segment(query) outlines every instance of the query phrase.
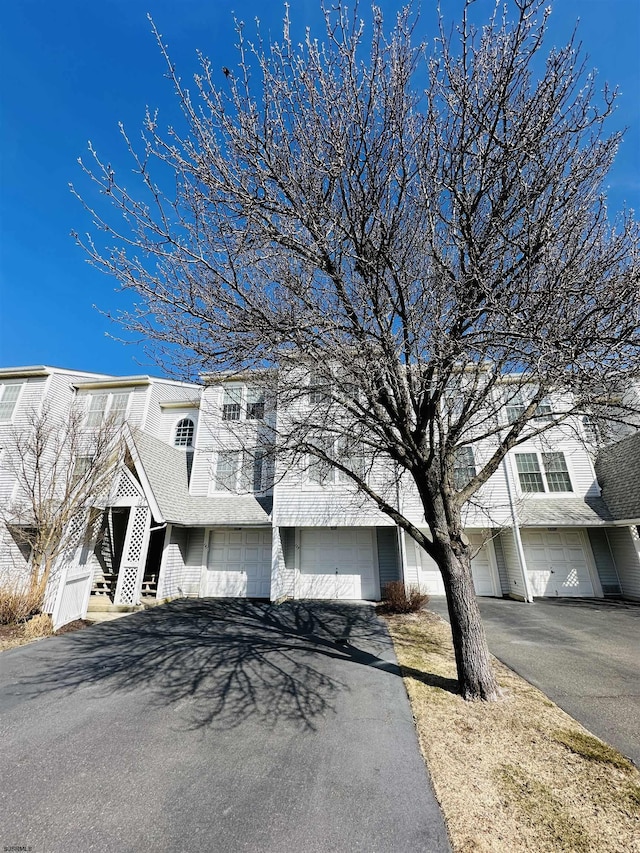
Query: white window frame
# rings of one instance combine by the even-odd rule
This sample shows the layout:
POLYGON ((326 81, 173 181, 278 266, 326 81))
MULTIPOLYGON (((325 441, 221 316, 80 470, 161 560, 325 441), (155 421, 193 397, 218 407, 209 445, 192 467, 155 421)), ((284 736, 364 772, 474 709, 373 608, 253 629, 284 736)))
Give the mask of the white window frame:
POLYGON ((213 492, 220 494, 258 494, 264 492, 265 461, 268 451, 264 448, 257 448, 252 451, 244 451, 240 448, 225 448, 217 452, 213 474, 213 492), (226 483, 221 479, 220 464, 223 459, 233 460, 233 465, 229 467, 228 479, 226 483))
POLYGON ((112 414, 119 413, 114 420, 115 425, 119 425, 125 422, 129 413, 132 395, 131 391, 99 391, 83 395, 78 400, 86 400, 85 426, 89 429, 98 429, 112 414), (118 398, 123 398, 126 397, 126 405, 115 407, 113 402, 118 398), (94 402, 104 400, 104 405, 102 408, 94 407, 94 402), (98 413, 101 416, 97 418, 98 413))
POLYGON ((465 487, 476 475, 477 471, 477 464, 473 447, 469 445, 465 445, 460 447, 456 448, 454 456, 454 466, 453 470, 455 487, 458 491, 465 487))
POLYGON ((22 394, 22 390, 25 384, 24 382, 4 381, 0 383, 0 423, 11 423, 18 406, 22 394), (16 388, 18 389, 14 400, 8 402, 14 404, 6 416, 2 416, 2 408, 8 404, 5 399, 7 388, 16 388))
POLYGON ((175 424, 173 430, 173 439, 172 446, 179 449, 189 450, 194 448, 195 434, 196 426, 195 419, 189 415, 183 415, 175 424), (187 436, 189 441, 185 441, 181 440, 185 437, 185 428, 182 426, 188 422, 191 426, 190 431, 187 436))
POLYGON ((243 385, 239 384, 223 386, 223 394, 220 413, 220 417, 223 422, 237 423, 242 422, 260 422, 264 420, 266 407, 266 390, 258 385, 243 385))
POLYGON ((514 464, 516 479, 520 493, 524 495, 566 495, 575 493, 572 476, 566 454, 562 451, 542 451, 530 449, 523 449, 514 453, 514 464), (542 489, 538 490, 528 490, 522 487, 521 473, 536 473, 540 475, 542 485, 542 489), (527 456, 534 457, 539 470, 530 472, 520 472, 518 468, 518 456, 527 456), (565 473, 569 482, 569 488, 565 490, 554 489, 549 486, 551 481, 549 476, 557 473, 565 473), (564 464, 564 471, 558 472, 547 470, 547 459, 544 457, 561 456, 564 464))
MULTIPOLYGON (((315 488, 349 484, 355 482, 351 477, 333 465, 320 459, 312 454, 307 454, 305 468, 306 475, 305 479, 306 485, 315 488)), ((346 437, 327 438, 317 437, 314 442, 318 443, 323 442, 326 446, 327 453, 338 461, 342 458, 353 460, 357 460, 357 465, 351 469, 363 479, 365 479, 366 469, 366 459, 363 445, 346 437), (344 451, 340 450, 344 446, 344 451)))

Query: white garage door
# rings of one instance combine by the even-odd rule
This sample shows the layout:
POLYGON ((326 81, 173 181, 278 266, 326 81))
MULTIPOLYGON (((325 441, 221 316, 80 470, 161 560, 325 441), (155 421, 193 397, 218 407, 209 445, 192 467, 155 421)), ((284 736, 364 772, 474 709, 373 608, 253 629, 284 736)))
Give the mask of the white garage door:
POLYGON ((301 530, 300 553, 300 575, 298 587, 298 597, 303 598, 355 600, 360 599, 375 599, 379 598, 373 532, 371 528, 340 528, 333 530, 322 528, 305 528, 301 530))
POLYGON ((271 560, 271 529, 249 529, 237 530, 221 528, 210 531, 207 561, 207 595, 215 597, 245 597, 268 598, 270 594, 271 560))
MULTIPOLYGON (((497 596, 501 595, 499 581, 496 575, 497 571, 492 551, 493 547, 491 541, 483 542, 483 534, 466 531, 470 541, 474 547, 481 548, 472 561, 472 573, 475 591, 478 596, 497 596)), ((411 547, 416 555, 417 578, 421 589, 431 595, 444 595, 445 592, 441 574, 435 562, 415 541, 407 536, 407 558, 410 559, 411 547)))
POLYGON ((521 534, 529 578, 534 596, 542 597, 546 596, 591 597, 594 593, 582 536, 580 531, 572 530, 565 531, 523 530, 521 534))

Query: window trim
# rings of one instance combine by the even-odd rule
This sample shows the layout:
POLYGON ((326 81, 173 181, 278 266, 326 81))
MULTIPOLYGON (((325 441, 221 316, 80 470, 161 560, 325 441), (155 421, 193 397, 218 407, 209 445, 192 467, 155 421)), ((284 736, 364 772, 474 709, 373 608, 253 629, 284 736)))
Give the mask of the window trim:
POLYGON ((266 459, 268 455, 268 449, 264 447, 256 447, 252 452, 241 448, 221 448, 217 451, 214 465, 210 491, 217 495, 224 494, 261 494, 269 489, 265 486, 266 459), (220 461, 224 458, 235 459, 231 475, 232 479, 226 486, 220 482, 219 471, 220 461), (259 488, 255 488, 259 478, 259 488))
POLYGON ((519 492, 523 495, 543 495, 550 496, 575 494, 574 484, 566 453, 562 451, 544 451, 535 449, 523 450, 514 453, 513 466, 515 470, 516 480, 519 492), (534 474, 539 474, 543 488, 534 490, 523 489, 521 474, 534 474), (537 472, 520 472, 518 468, 518 460, 519 456, 534 456, 538 468, 537 472), (550 487, 550 474, 566 474, 569 485, 569 489, 555 489, 550 487), (560 456, 564 465, 564 471, 547 470, 547 456, 560 456))
POLYGON ((119 426, 126 422, 130 412, 132 397, 132 391, 116 391, 97 391, 82 395, 77 398, 85 408, 84 421, 85 428, 90 429, 99 429, 111 416, 114 411, 122 414, 113 424, 119 426), (98 414, 98 409, 91 410, 94 400, 106 400, 105 404, 102 409, 100 418, 98 422, 93 424, 91 416, 98 414), (127 397, 126 407, 114 409, 113 404, 116 397, 127 397))
POLYGON ((459 491, 464 488, 477 475, 477 463, 474 448, 470 445, 463 445, 456 448, 454 454, 454 462, 453 471, 455 488, 459 491), (465 460, 461 459, 463 453, 469 457, 465 460))
POLYGON ((8 417, 0 417, 0 423, 12 423, 26 383, 24 382, 7 380, 0 382, 0 408, 4 401, 4 398, 6 389, 10 387, 17 387, 18 389, 11 411, 8 417))
POLYGON ((174 425, 172 446, 178 449, 189 450, 193 450, 195 443, 195 432, 196 426, 194 418, 189 415, 184 415, 174 425), (177 439, 182 439, 182 433, 179 437, 179 432, 183 426, 188 423, 191 424, 190 433, 186 442, 177 439))
POLYGON ((266 408, 266 389, 258 385, 248 384, 230 384, 222 387, 222 401, 220 405, 220 418, 221 422, 238 423, 258 423, 265 420, 266 408), (226 416, 233 410, 237 417, 226 416))

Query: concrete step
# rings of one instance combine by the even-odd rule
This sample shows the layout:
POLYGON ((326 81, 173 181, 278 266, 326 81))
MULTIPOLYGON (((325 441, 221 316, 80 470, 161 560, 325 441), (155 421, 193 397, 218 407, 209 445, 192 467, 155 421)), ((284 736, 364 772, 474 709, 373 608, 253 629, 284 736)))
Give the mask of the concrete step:
POLYGON ((131 612, 87 612, 85 619, 89 622, 94 623, 100 623, 119 619, 131 615, 131 612))
POLYGON ((143 605, 115 605, 107 597, 90 597, 87 612, 90 613, 130 613, 143 609, 143 605))

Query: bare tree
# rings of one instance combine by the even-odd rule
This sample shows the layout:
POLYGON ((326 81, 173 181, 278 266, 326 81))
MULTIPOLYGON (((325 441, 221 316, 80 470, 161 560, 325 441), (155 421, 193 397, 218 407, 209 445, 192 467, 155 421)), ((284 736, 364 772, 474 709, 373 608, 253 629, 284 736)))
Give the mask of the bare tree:
POLYGON ((271 368, 278 395, 277 447, 294 457, 309 454, 321 465, 334 466, 419 543, 440 566, 448 601, 461 691, 466 698, 494 699, 498 694, 473 588, 470 544, 463 530, 463 511, 517 443, 590 407, 606 413, 608 388, 618 387, 639 372, 638 227, 630 214, 609 220, 602 188, 621 136, 604 134, 616 92, 598 92, 575 39, 541 59, 548 12, 539 0, 512 0, 510 21, 500 2, 484 27, 472 26, 470 0, 452 33, 442 19, 433 51, 414 41, 415 21, 406 9, 386 34, 380 12, 374 6, 370 30, 341 4, 326 13, 326 40, 292 43, 287 12, 280 43, 249 43, 238 26, 239 64, 227 74, 203 58, 194 96, 183 86, 157 33, 184 117, 184 129, 160 130, 157 114, 148 114, 140 147, 123 132, 142 186, 131 192, 92 149, 93 165, 82 167, 124 219, 90 208, 96 227, 106 232, 114 248, 101 250, 90 237, 82 241, 92 261, 137 295, 137 308, 119 319, 154 342, 155 356, 169 368, 178 344, 178 368, 243 370, 271 368), (412 482, 420 497, 429 536, 405 517, 389 486, 397 475, 412 482), (459 478, 460 457, 471 444, 488 448, 474 476, 459 478), (365 448, 364 458, 386 464, 387 480, 369 476, 353 446, 365 448), (550 392, 573 394, 548 419, 539 417, 550 392), (176 177, 170 192, 162 182, 168 173, 176 177))
POLYGON ((85 426, 85 411, 77 406, 63 416, 57 415, 46 398, 41 407, 27 414, 24 424, 14 430, 6 450, 7 457, 5 466, 16 480, 15 498, 0 510, 0 521, 18 546, 28 567, 28 588, 32 597, 43 602, 49 582, 64 560, 69 559, 91 534, 100 513, 99 502, 108 492, 119 451, 119 426, 108 419, 99 426, 89 430, 85 426))

